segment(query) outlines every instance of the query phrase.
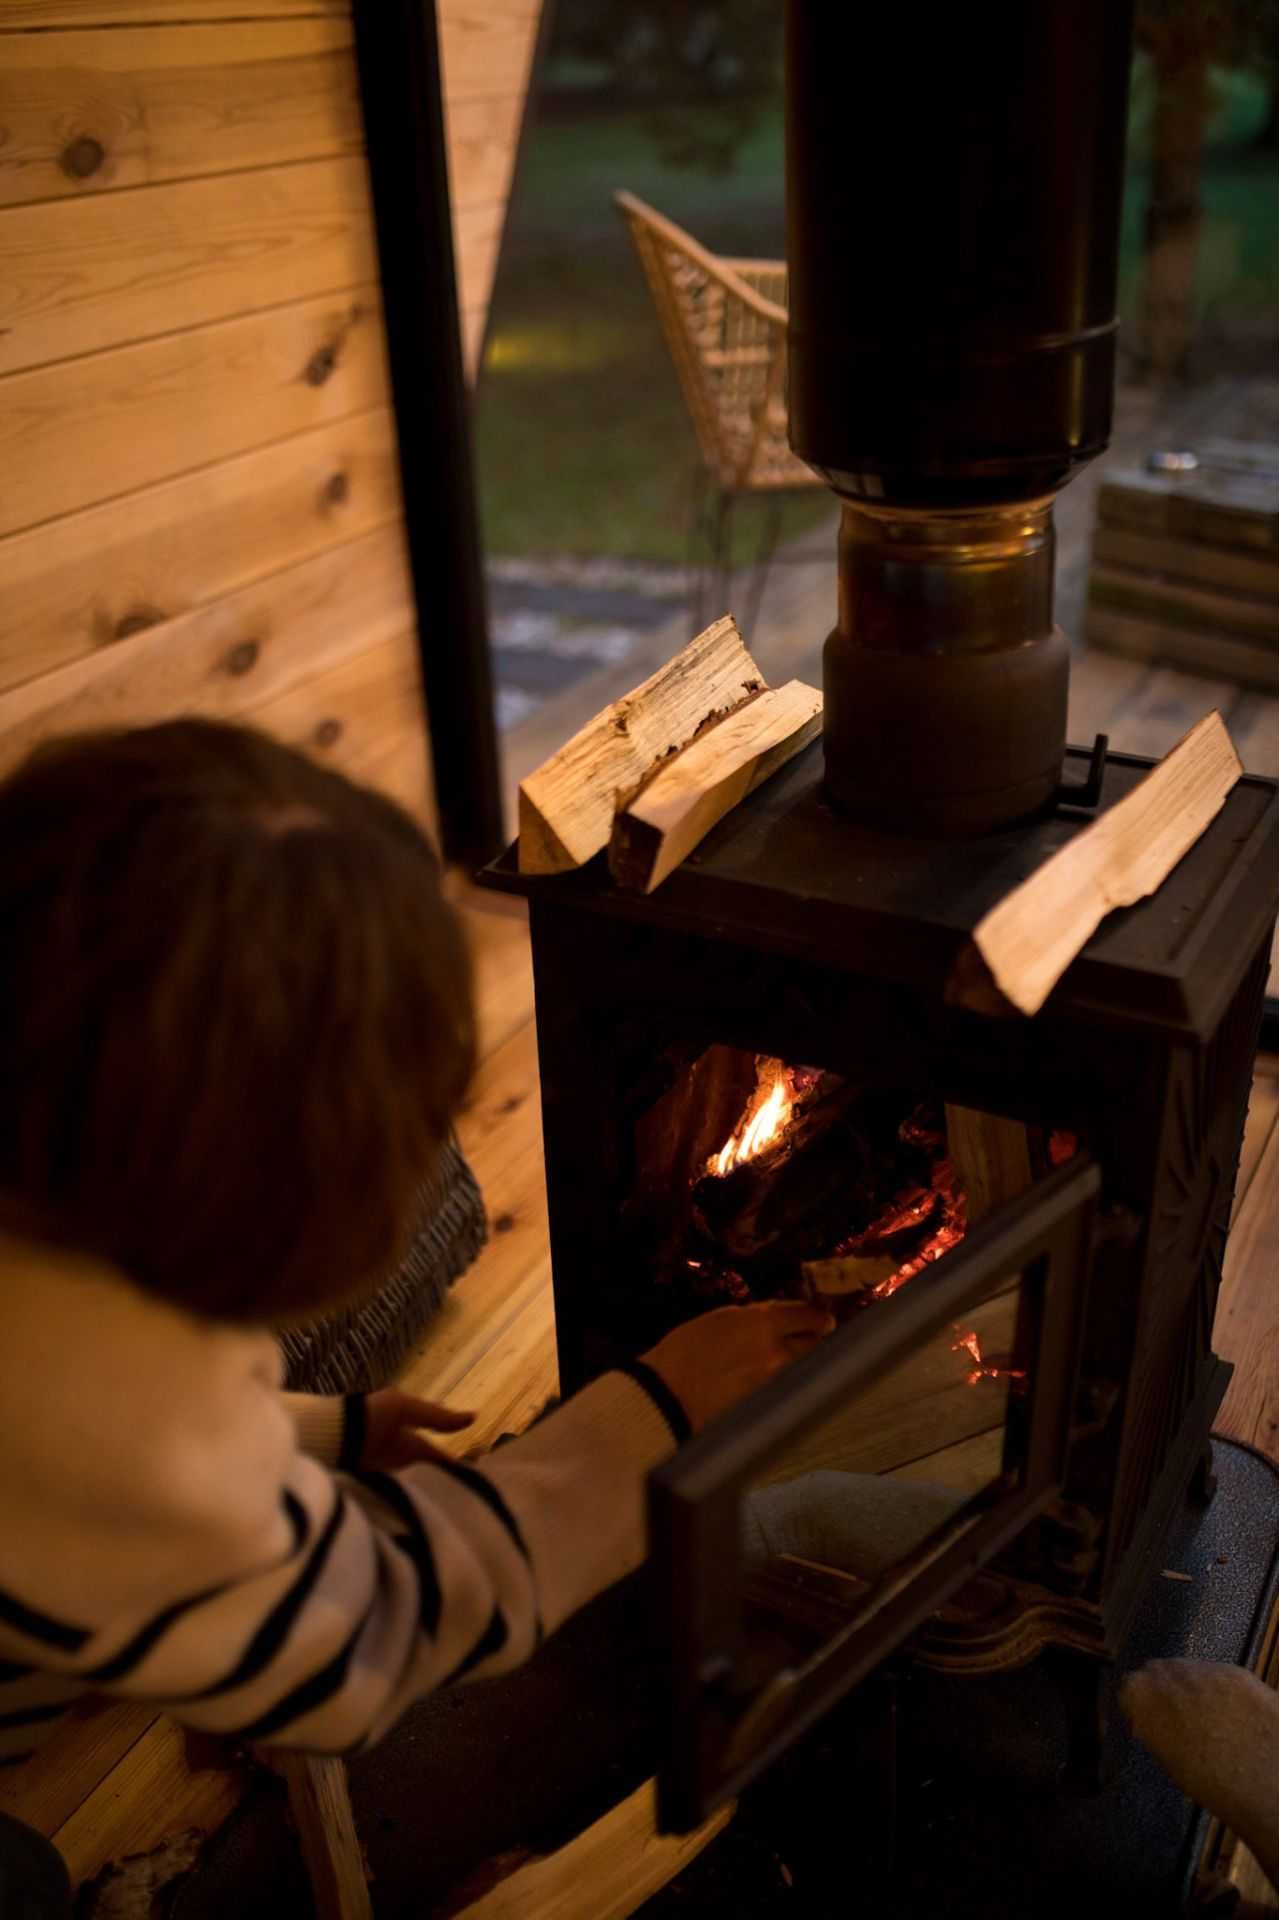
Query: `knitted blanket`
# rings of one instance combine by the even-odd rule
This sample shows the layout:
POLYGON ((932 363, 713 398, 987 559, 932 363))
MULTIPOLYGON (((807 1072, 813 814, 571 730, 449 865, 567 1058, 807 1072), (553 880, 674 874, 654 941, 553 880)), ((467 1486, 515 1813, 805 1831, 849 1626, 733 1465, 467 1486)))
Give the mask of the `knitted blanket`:
POLYGON ((341 1309, 311 1325, 288 1330, 281 1336, 288 1389, 337 1394, 378 1390, 392 1378, 442 1304, 451 1285, 476 1257, 488 1237, 484 1207, 476 1180, 455 1141, 448 1142, 433 1177, 419 1195, 417 1225, 403 1262, 374 1295, 357 1305, 341 1309))

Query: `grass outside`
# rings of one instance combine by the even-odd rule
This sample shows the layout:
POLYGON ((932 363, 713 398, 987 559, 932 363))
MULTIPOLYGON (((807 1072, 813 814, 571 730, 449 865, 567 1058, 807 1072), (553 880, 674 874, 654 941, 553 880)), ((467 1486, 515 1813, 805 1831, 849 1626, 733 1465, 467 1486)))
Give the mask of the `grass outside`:
MULTIPOLYGON (((638 113, 617 112, 541 122, 528 138, 493 303, 489 348, 477 402, 478 467, 487 550, 500 556, 597 555, 677 564, 686 560, 691 489, 699 466, 696 447, 641 271, 610 201, 614 188, 625 185, 687 227, 714 251, 778 258, 784 251, 781 112, 769 113, 741 150, 731 174, 709 175, 663 165, 638 113)), ((1197 296, 1205 326, 1221 340, 1240 333, 1279 343, 1279 154, 1264 155, 1229 144, 1251 109, 1234 95, 1205 180, 1206 219, 1197 296)), ((1126 193, 1121 258, 1121 317, 1130 321, 1140 295, 1142 219, 1149 183, 1138 146, 1126 193)), ((791 536, 831 513, 829 496, 819 492, 788 504, 783 537, 791 536)), ((749 502, 738 514, 733 556, 740 563, 753 555, 763 507, 749 502)))

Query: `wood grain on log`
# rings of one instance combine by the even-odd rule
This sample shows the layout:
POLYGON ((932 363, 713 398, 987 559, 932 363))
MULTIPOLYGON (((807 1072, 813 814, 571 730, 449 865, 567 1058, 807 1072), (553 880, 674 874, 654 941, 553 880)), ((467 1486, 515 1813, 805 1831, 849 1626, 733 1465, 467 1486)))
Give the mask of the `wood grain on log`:
POLYGON ((970 1228, 1027 1189, 1033 1180, 1027 1127, 1022 1123, 973 1109, 950 1105, 946 1106, 946 1129, 948 1152, 966 1198, 967 1224, 970 1228))
POLYGON ((608 844, 617 811, 627 805, 665 760, 689 745, 699 734, 766 689, 764 677, 745 648, 732 616, 723 616, 643 684, 602 711, 520 785, 519 863, 521 872, 546 874, 570 870, 590 860, 608 844))
POLYGON ((808 744, 821 729, 822 693, 795 679, 777 690, 766 691, 704 734, 662 768, 629 807, 615 818, 608 863, 617 884, 647 892, 652 892, 730 810, 808 744))
POLYGON ((1108 913, 1153 894, 1208 827, 1243 772, 1241 763, 1219 714, 1213 712, 1200 722, 1140 785, 1066 845, 987 914, 975 931, 974 941, 1004 995, 1025 1014, 1033 1016, 1108 913))

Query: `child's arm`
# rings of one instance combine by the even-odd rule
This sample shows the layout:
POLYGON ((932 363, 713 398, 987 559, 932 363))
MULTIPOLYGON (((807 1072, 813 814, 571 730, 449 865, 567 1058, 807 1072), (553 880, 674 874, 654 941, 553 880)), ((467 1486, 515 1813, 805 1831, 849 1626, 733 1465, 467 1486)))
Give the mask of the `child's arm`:
POLYGON ((575 1608, 640 1563, 644 1548, 644 1481, 684 1429, 683 1404, 701 1421, 777 1371, 798 1343, 824 1330, 824 1317, 797 1303, 724 1310, 677 1330, 654 1356, 662 1368, 609 1373, 478 1467, 452 1462, 341 1477, 304 1456, 278 1388, 278 1353, 269 1337, 209 1328, 139 1307, 86 1275, 76 1283, 73 1304, 93 1330, 80 1365, 34 1372, 34 1325, 0 1353, 0 1388, 12 1471, 0 1483, 0 1659, 155 1704, 186 1724, 246 1740, 338 1752, 378 1737, 415 1698, 442 1684, 515 1666, 575 1608))
POLYGON ((0 1530, 0 1659, 160 1706, 188 1725, 253 1741, 338 1752, 361 1744, 385 1730, 415 1698, 445 1682, 513 1667, 574 1607, 637 1564, 642 1555, 644 1474, 675 1444, 667 1416, 644 1387, 618 1373, 600 1381, 480 1468, 423 1464, 392 1473, 337 1477, 298 1450, 292 1420, 271 1383, 243 1370, 234 1382, 215 1363, 206 1382, 221 1405, 188 1406, 160 1456, 147 1461, 132 1443, 147 1422, 141 1408, 134 1427, 82 1457, 77 1482, 61 1496, 48 1485, 0 1530), (115 1452, 114 1489, 107 1490, 107 1451, 115 1452))

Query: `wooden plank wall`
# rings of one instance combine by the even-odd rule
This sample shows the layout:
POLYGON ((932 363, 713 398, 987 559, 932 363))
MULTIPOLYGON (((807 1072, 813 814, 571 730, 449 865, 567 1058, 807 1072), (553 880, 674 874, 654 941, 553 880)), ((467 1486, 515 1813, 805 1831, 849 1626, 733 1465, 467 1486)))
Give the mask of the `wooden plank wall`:
MULTIPOLYGON (((43 732, 101 719, 154 718, 185 709, 252 718, 346 771, 379 784, 430 823, 434 813, 379 301, 378 274, 347 0, 0 0, 0 770, 43 732)), ((472 370, 480 348, 541 0, 439 0, 461 306, 472 370)))

